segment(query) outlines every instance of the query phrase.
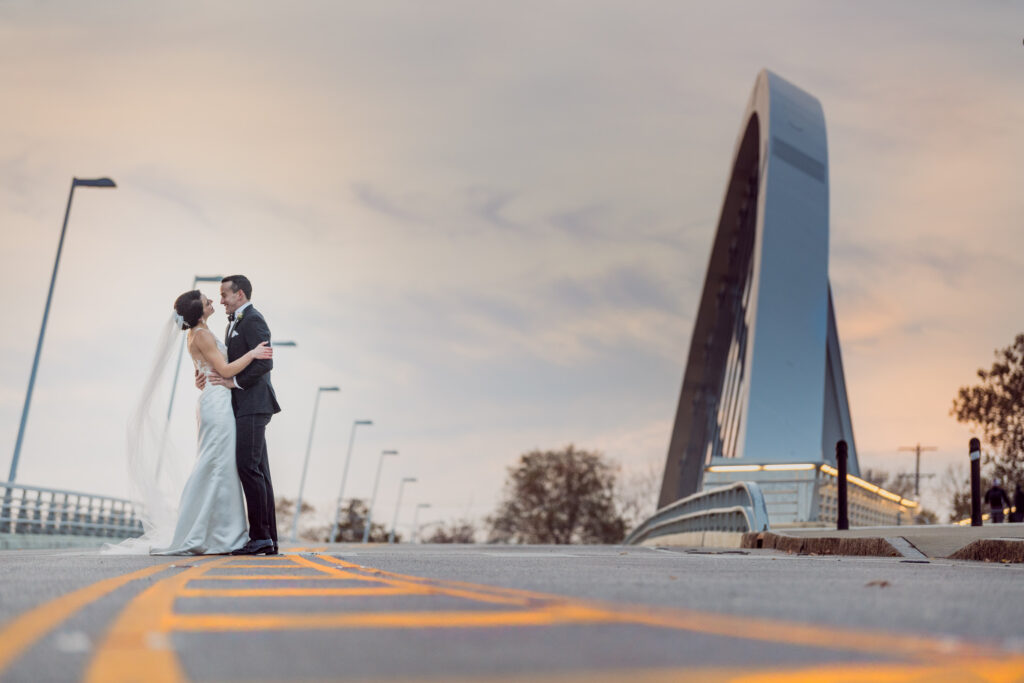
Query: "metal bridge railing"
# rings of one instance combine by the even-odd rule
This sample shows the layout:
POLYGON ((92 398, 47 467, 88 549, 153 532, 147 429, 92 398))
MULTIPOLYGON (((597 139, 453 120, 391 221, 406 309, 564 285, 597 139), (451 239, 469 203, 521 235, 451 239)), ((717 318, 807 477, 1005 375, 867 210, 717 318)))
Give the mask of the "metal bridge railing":
POLYGON ((64 535, 127 538, 142 535, 143 526, 130 500, 73 491, 37 487, 8 482, 0 482, 0 534, 64 535))
POLYGON ((675 502, 657 511, 627 536, 624 544, 637 544, 646 539, 672 534, 701 531, 730 532, 738 533, 769 530, 769 519, 764 497, 758 485, 753 482, 737 482, 730 485, 696 493, 675 502))

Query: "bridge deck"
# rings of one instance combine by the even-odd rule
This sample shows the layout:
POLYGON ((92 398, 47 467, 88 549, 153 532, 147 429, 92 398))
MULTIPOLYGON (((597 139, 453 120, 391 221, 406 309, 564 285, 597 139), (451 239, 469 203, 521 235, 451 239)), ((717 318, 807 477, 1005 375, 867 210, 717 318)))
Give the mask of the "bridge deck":
POLYGON ((333 546, 292 550, 283 556, 180 558, 115 557, 79 552, 12 551, 0 553, 0 677, 5 681, 32 680, 532 680, 679 680, 682 675, 707 680, 784 680, 800 674, 855 679, 887 675, 927 679, 996 676, 1008 681, 1024 672, 1024 655, 1008 629, 1024 601, 1024 567, 944 561, 921 565, 886 559, 808 558, 761 552, 718 554, 617 547, 505 548, 486 546, 333 546))

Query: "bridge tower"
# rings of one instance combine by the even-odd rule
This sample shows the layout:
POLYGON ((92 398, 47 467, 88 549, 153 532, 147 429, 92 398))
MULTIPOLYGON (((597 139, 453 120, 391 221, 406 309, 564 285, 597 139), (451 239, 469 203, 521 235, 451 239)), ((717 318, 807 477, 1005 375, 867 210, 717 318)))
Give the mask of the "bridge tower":
POLYGON ((706 471, 721 463, 771 470, 799 462, 810 468, 834 464, 836 440, 845 439, 849 445, 849 474, 860 475, 828 276, 829 236, 829 194, 826 133, 822 106, 816 98, 766 69, 759 74, 742 121, 694 327, 659 499, 659 508, 702 489, 706 471))

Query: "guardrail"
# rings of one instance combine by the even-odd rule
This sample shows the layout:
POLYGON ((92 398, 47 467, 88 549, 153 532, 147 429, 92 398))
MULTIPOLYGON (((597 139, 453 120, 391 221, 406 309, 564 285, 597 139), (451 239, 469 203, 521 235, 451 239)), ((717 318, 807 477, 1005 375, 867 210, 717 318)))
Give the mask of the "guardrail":
POLYGON ((129 500, 80 492, 37 487, 8 482, 0 482, 0 534, 64 535, 127 538, 141 535, 145 531, 133 505, 129 500))
POLYGON ((730 485, 696 493, 675 502, 657 511, 626 537, 623 544, 637 544, 645 540, 667 535, 694 532, 729 532, 740 533, 769 530, 769 518, 763 494, 759 486, 753 482, 737 482, 730 485))
MULTIPOLYGON (((835 524, 838 517, 838 469, 826 463, 749 463, 737 464, 714 462, 705 469, 704 485, 710 489, 739 481, 752 481, 759 485, 764 496, 773 527, 813 524, 835 524)), ((913 511, 919 504, 852 475, 848 475, 849 519, 850 526, 882 526, 912 523, 913 511)))

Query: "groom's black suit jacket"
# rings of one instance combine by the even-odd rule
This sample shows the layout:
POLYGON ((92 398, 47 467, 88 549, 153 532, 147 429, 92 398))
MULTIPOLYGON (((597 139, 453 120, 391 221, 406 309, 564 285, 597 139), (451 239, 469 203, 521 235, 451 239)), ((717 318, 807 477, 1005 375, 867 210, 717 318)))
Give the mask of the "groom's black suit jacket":
MULTIPOLYGON (((273 367, 273 359, 257 359, 252 362, 234 378, 241 390, 235 389, 231 391, 233 409, 236 417, 259 414, 275 414, 281 411, 270 378, 270 372, 273 367)), ((241 319, 237 321, 226 342, 229 363, 235 361, 263 341, 271 342, 270 330, 264 318, 251 304, 242 311, 241 319)))

